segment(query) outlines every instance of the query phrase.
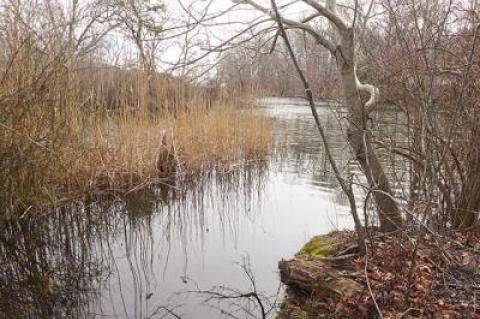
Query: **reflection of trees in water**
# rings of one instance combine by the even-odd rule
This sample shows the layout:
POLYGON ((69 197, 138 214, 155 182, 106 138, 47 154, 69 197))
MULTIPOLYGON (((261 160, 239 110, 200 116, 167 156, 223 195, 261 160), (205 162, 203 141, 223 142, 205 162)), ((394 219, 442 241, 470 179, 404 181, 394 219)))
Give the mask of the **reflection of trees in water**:
MULTIPOLYGON (((171 282, 181 280, 185 282, 190 281, 187 274, 190 255, 204 240, 205 233, 214 226, 219 231, 230 235, 238 231, 239 213, 248 214, 248 206, 257 199, 263 187, 262 182, 266 169, 265 165, 256 165, 236 170, 225 175, 212 172, 201 177, 192 185, 179 183, 181 189, 165 191, 160 201, 157 196, 134 196, 119 204, 118 210, 125 211, 125 218, 117 217, 121 222, 123 230, 117 235, 103 241, 105 249, 103 254, 110 256, 109 262, 112 269, 111 276, 100 289, 106 294, 102 305, 97 305, 98 311, 105 315, 112 315, 134 318, 147 318, 155 315, 168 315, 168 311, 181 312, 180 305, 168 299, 171 282), (183 269, 172 273, 182 272, 180 278, 170 278, 172 269, 180 267, 183 269), (179 261, 179 250, 184 259, 179 261), (218 216, 212 216, 212 212, 218 213, 218 216), (210 217, 205 213, 210 211, 210 217)), ((159 188, 154 193, 162 192, 159 188)))
MULTIPOLYGON (((330 165, 325 155, 318 131, 312 118, 308 112, 299 116, 297 113, 290 117, 277 119, 275 123, 276 134, 275 161, 279 169, 287 169, 300 176, 305 176, 309 183, 324 189, 331 189, 337 186, 336 180, 331 171, 330 165)), ((350 151, 347 143, 343 136, 341 122, 341 114, 335 112, 330 109, 320 110, 321 118, 332 147, 332 153, 343 169, 350 171, 356 169, 355 166, 350 165, 350 151)))
MULTIPOLYGON (((324 190, 338 188, 337 181, 333 175, 322 146, 316 126, 309 112, 298 113, 298 108, 307 109, 307 104, 289 107, 293 115, 281 116, 276 120, 274 133, 276 141, 274 151, 274 158, 279 169, 286 169, 300 176, 305 176, 305 180, 309 183, 324 190)), ((365 184, 366 182, 357 164, 345 138, 346 120, 341 108, 320 107, 318 110, 328 138, 329 138, 333 156, 337 161, 345 176, 356 175, 358 179, 356 182, 365 184)), ((374 113, 376 127, 371 127, 374 133, 380 140, 385 141, 392 147, 405 147, 407 142, 407 129, 404 118, 396 112, 385 110, 374 113)), ((386 168, 386 172, 394 183, 393 185, 397 195, 401 196, 408 179, 408 161, 388 150, 379 149, 380 158, 386 168)), ((342 203, 343 199, 339 198, 337 202, 342 203)), ((278 111, 273 110, 273 115, 278 111)))
POLYGON ((47 216, 38 216, 16 220, 3 220, 0 235, 0 312, 8 318, 42 318, 83 317, 86 312, 85 307, 91 298, 95 297, 94 282, 101 277, 101 263, 92 252, 95 248, 94 238, 97 231, 108 231, 97 226, 96 221, 89 220, 91 216, 87 211, 76 208, 72 212, 59 209, 47 216))
POLYGON ((247 168, 232 169, 230 173, 223 175, 212 173, 201 178, 193 185, 185 185, 180 189, 156 188, 151 192, 128 195, 124 201, 98 202, 87 206, 79 204, 53 211, 47 215, 26 217, 19 220, 1 220, 0 245, 0 317, 13 318, 25 317, 46 318, 74 317, 81 318, 102 314, 123 317, 145 318, 155 315, 160 316, 176 311, 175 305, 166 305, 164 300, 152 297, 152 291, 159 290, 157 278, 168 264, 172 242, 200 242, 206 227, 210 227, 205 220, 205 210, 213 205, 225 205, 215 210, 222 214, 215 222, 221 225, 221 231, 228 233, 237 228, 238 212, 248 213, 248 209, 233 206, 250 206, 260 195, 267 164, 263 163, 247 168))
POLYGON ((111 273, 115 271, 115 263, 110 252, 114 238, 123 234, 127 237, 125 248, 128 252, 131 246, 131 233, 142 237, 140 242, 151 237, 146 228, 151 211, 139 218, 136 211, 130 214, 120 208, 126 204, 114 203, 93 203, 87 208, 83 205, 71 205, 67 208, 57 209, 43 216, 33 216, 15 220, 3 220, 0 238, 0 313, 9 318, 82 318, 95 315, 97 309, 96 305, 101 298, 100 289, 111 273))

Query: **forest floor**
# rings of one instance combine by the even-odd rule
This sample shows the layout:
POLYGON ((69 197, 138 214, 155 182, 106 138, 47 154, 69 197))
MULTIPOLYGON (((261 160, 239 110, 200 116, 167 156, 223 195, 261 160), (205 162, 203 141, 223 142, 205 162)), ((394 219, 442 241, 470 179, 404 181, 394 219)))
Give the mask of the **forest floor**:
POLYGON ((480 318, 480 234, 475 232, 450 234, 446 237, 429 233, 417 233, 373 234, 367 242, 367 256, 360 257, 356 254, 355 236, 353 232, 342 231, 315 237, 301 249, 293 259, 279 263, 282 280, 287 286, 288 297, 284 300, 278 318, 284 319, 297 318, 437 318, 480 318))

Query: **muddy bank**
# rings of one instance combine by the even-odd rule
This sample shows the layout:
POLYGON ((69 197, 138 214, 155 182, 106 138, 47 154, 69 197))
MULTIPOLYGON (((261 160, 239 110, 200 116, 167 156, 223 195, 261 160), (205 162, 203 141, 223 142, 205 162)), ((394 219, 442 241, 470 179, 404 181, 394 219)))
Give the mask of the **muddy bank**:
POLYGON ((283 302, 277 319, 320 318, 480 318, 480 311, 476 301, 476 294, 480 292, 480 244, 478 232, 465 235, 453 234, 448 240, 429 234, 418 237, 413 234, 372 234, 368 243, 368 256, 358 257, 354 234, 350 232, 335 232, 329 234, 312 238, 292 259, 279 261, 279 266, 282 282, 287 285, 287 297, 283 302))

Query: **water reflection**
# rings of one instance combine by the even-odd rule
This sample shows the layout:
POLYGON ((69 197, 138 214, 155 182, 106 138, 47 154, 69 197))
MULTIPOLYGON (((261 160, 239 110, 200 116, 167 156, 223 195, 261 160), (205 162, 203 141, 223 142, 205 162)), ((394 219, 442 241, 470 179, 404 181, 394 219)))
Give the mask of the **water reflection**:
POLYGON ((98 255, 92 252, 95 248, 95 238, 97 233, 109 233, 108 225, 101 223, 97 224, 95 219, 87 224, 86 220, 93 216, 84 210, 79 210, 75 214, 58 209, 47 218, 42 216, 16 221, 1 221, 0 246, 0 311, 8 318, 44 318, 67 317, 84 317, 88 312, 87 304, 99 294, 95 288, 95 282, 101 280, 105 273, 98 255))
MULTIPOLYGON (((178 182, 174 188, 159 187, 146 193, 131 194, 121 201, 72 204, 49 215, 15 221, 3 221, 0 239, 0 313, 9 318, 101 317, 138 318, 224 318, 218 310, 204 304, 204 298, 187 291, 206 290, 220 285, 241 290, 250 290, 250 284, 241 268, 234 264, 248 256, 258 291, 274 296, 278 289, 277 261, 294 254, 298 247, 313 235, 352 226, 344 200, 331 174, 307 106, 299 103, 278 103, 271 101, 263 108, 267 115, 275 118, 274 145, 270 159, 225 174, 213 172, 192 184, 178 182)), ((339 136, 342 109, 323 107, 320 112, 335 148, 334 153, 345 172, 354 172, 359 169, 349 159, 346 142, 339 136)))

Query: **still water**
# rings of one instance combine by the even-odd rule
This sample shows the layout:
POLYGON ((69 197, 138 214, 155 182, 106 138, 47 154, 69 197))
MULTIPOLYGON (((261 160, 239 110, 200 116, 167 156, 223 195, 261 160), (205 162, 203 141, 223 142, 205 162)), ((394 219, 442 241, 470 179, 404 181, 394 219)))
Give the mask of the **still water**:
MULTIPOLYGON (((353 226, 344 200, 329 171, 308 105, 300 101, 273 98, 263 100, 259 111, 274 119, 272 152, 265 161, 249 163, 246 167, 226 174, 211 174, 192 186, 178 186, 174 189, 157 188, 150 194, 136 195, 126 199, 108 203, 76 203, 45 216, 40 216, 20 222, 5 222, 0 237, 0 318, 228 318, 227 312, 239 318, 260 318, 259 309, 240 300, 217 300, 199 291, 248 292, 254 289, 242 265, 253 274, 256 288, 267 306, 282 296, 277 267, 278 260, 291 257, 311 236, 353 226)), ((358 169, 350 162, 348 148, 341 135, 342 108, 320 104, 319 112, 333 146, 335 156, 342 161, 342 170, 354 172, 358 169)))

